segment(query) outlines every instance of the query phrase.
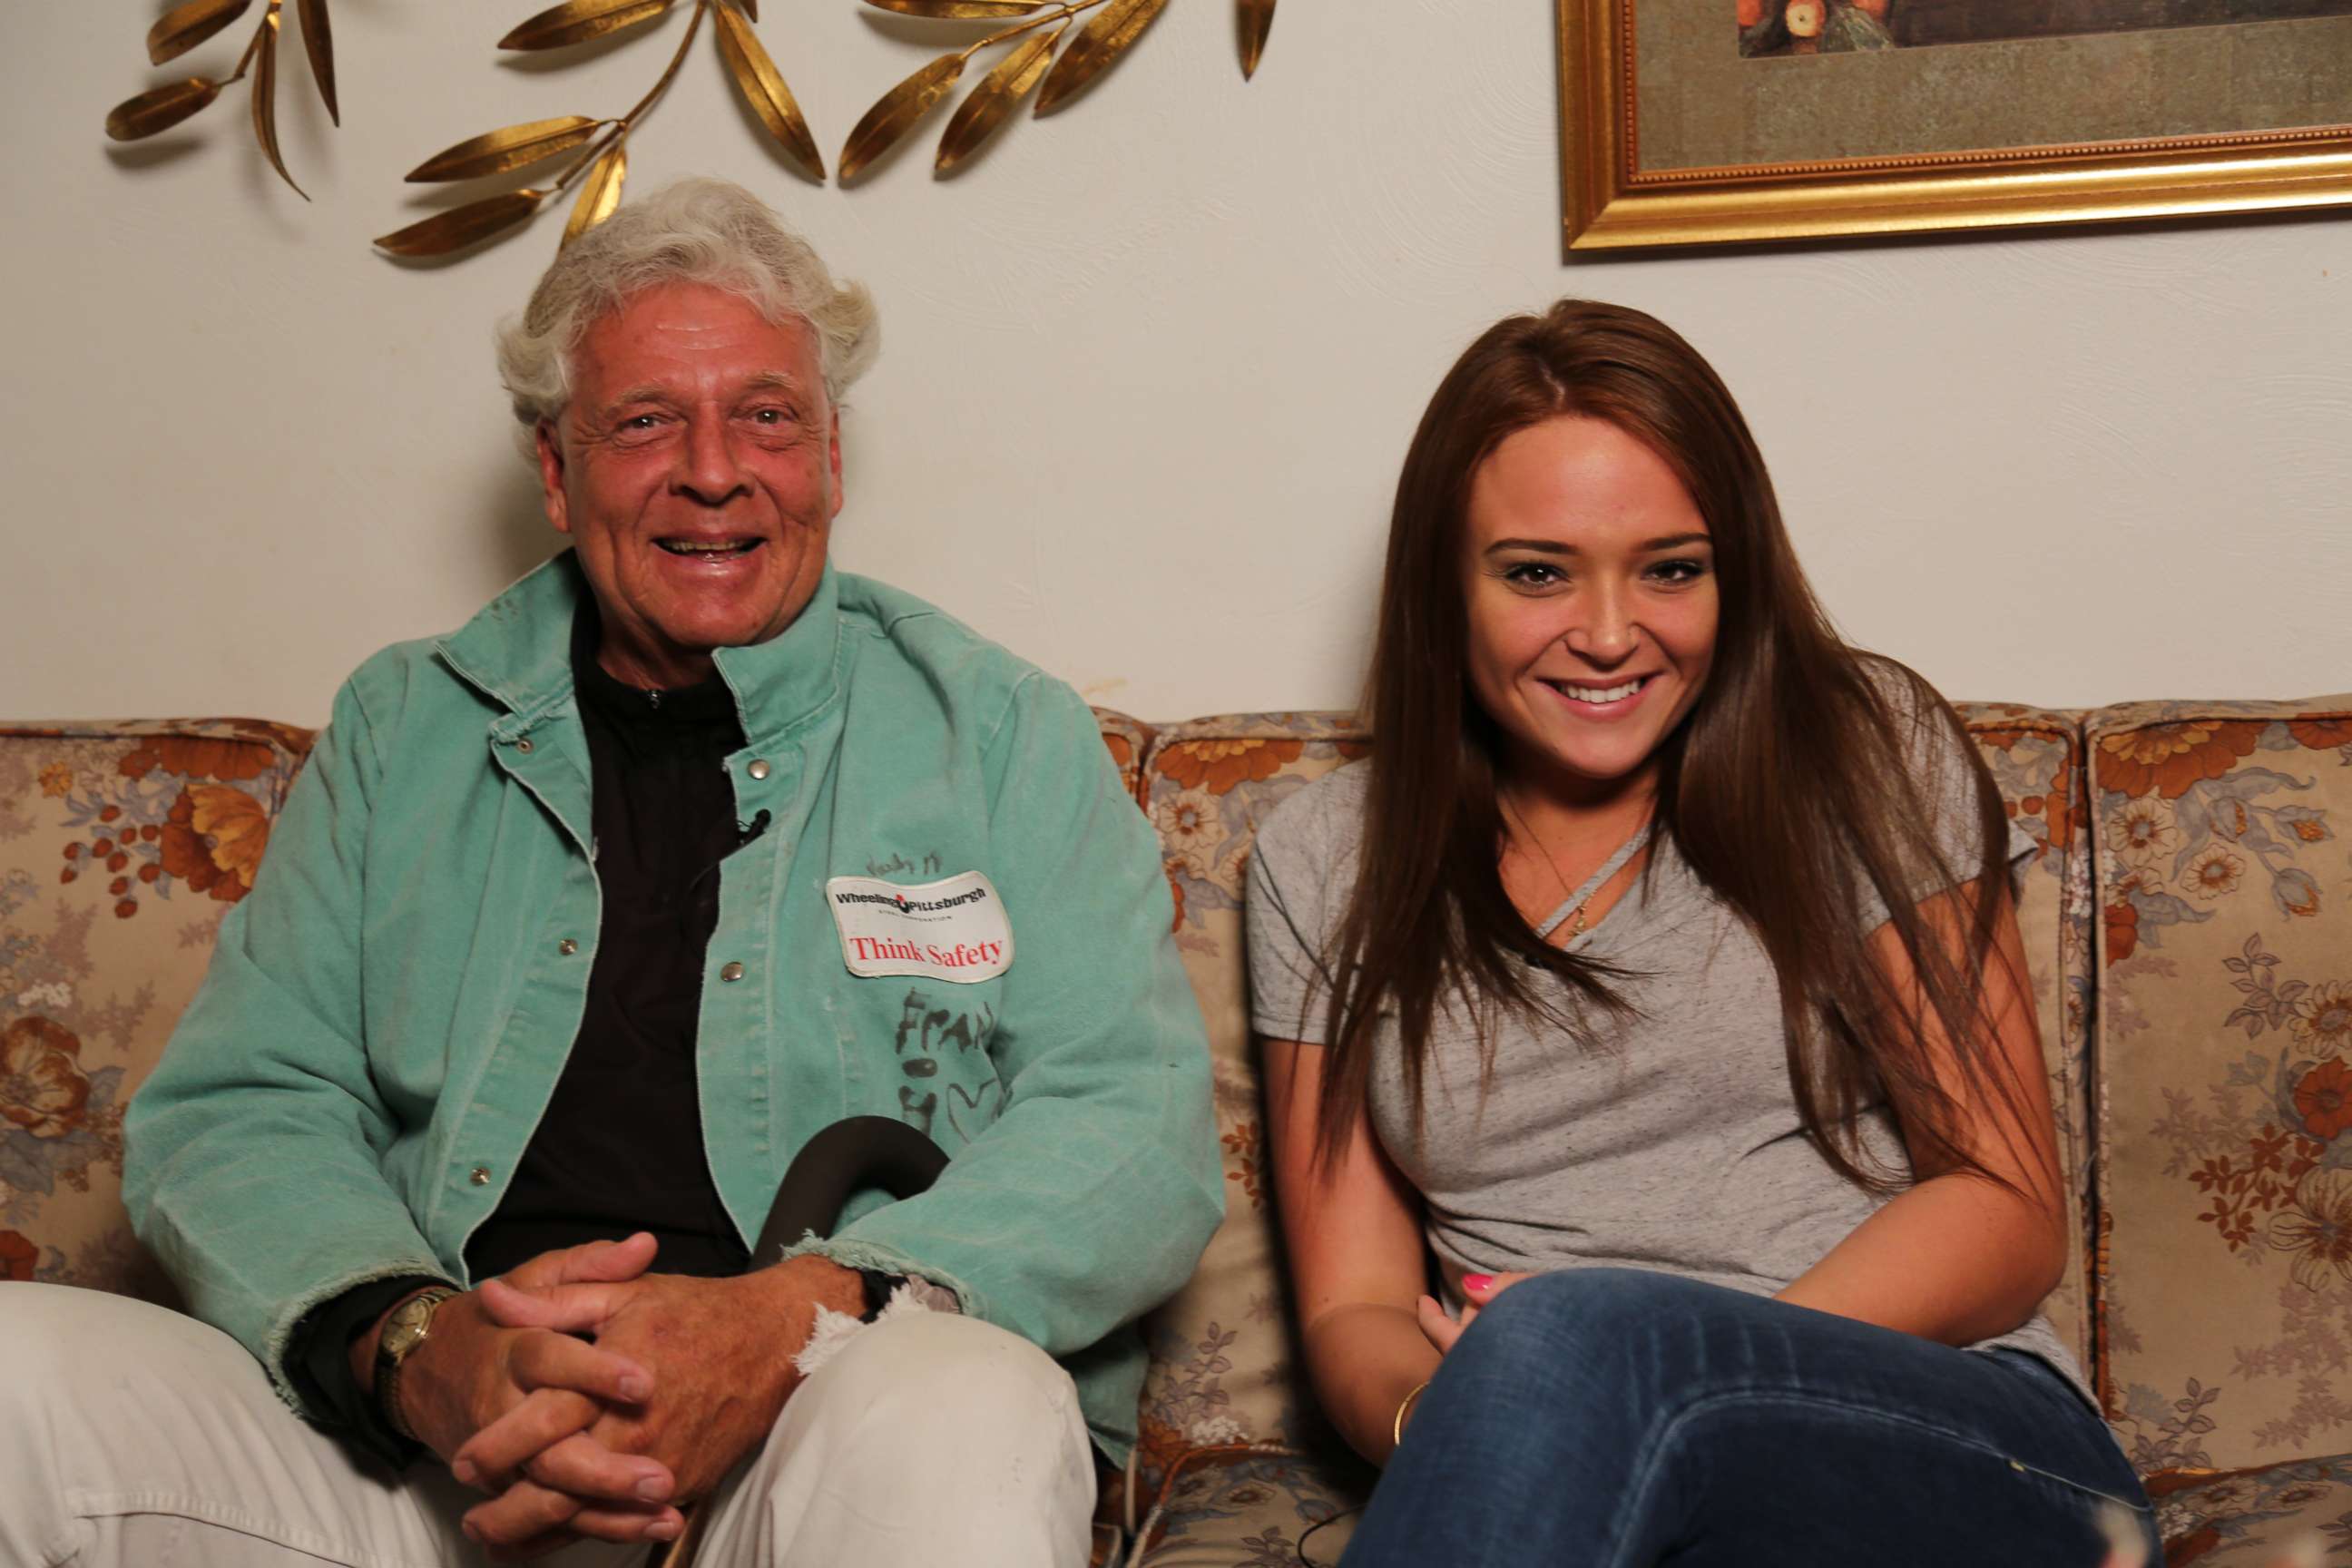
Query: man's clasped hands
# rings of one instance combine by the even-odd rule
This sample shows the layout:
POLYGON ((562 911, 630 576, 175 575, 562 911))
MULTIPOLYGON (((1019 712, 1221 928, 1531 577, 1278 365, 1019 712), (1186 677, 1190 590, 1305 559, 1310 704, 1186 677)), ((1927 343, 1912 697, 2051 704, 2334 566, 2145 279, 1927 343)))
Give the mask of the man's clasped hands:
MULTIPOLYGON (((737 1278, 706 1279, 654 1273, 656 1238, 644 1234, 546 1253, 443 1304, 434 1317, 430 1336, 403 1364, 398 1402, 411 1427, 461 1482, 490 1495, 464 1516, 465 1531, 501 1561, 524 1561, 583 1537, 625 1543, 674 1539, 684 1526, 679 1506, 705 1496, 765 1439, 802 1375, 793 1363, 822 1305, 856 1317, 865 1305, 860 1277, 819 1257, 805 1256, 737 1278)), ((372 1388, 375 1332, 353 1341, 352 1371, 372 1388)))

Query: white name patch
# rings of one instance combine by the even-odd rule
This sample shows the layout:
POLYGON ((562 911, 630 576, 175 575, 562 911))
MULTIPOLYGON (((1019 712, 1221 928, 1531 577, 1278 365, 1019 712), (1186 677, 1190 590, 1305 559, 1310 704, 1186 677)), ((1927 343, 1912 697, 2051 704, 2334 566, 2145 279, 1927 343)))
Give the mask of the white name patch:
POLYGON ((952 983, 976 984, 1003 974, 1013 960, 1013 940, 1004 906, 986 875, 974 871, 931 882, 903 886, 869 877, 835 877, 825 887, 848 972, 862 977, 918 976, 952 983))

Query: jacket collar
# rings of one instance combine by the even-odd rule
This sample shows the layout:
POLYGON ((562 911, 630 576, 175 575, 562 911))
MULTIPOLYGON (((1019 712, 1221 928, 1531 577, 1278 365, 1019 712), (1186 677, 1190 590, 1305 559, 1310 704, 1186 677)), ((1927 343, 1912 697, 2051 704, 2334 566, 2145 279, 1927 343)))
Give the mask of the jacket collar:
MULTIPOLYGON (((574 619, 590 591, 573 551, 566 550, 514 583, 456 633, 436 642, 435 650, 460 677, 510 710, 492 727, 503 736, 522 735, 551 715, 574 707, 570 643, 574 619)), ((837 574, 828 559, 815 594, 786 630, 762 644, 719 649, 714 662, 733 695, 746 739, 754 745, 782 738, 824 711, 840 689, 843 651, 837 574)))

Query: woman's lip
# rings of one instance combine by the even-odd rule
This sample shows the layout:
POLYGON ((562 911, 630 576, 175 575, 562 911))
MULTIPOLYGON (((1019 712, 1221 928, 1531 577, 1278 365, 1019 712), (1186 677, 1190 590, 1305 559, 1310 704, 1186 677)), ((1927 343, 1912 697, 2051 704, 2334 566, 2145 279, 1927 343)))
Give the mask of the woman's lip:
MULTIPOLYGON (((1627 697, 1611 702, 1598 703, 1570 696, 1563 688, 1565 684, 1547 679, 1541 682, 1570 711, 1580 717, 1604 721, 1621 719, 1637 710, 1645 701, 1648 694, 1656 685, 1659 678, 1654 674, 1640 678, 1638 689, 1627 697)), ((1608 688, 1577 682, 1589 689, 1608 688)), ((1622 686, 1622 680, 1610 683, 1622 686)))

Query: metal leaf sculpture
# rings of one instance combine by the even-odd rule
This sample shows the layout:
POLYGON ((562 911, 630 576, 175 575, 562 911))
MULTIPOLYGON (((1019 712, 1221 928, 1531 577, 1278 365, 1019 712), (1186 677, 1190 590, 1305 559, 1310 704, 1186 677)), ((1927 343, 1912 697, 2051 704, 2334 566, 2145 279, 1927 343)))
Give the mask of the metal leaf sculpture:
POLYGON ((526 188, 482 199, 431 216, 375 240, 373 244, 394 255, 407 258, 437 257, 470 247, 529 218, 553 191, 526 188))
POLYGON ((626 145, 616 144, 591 167, 566 226, 562 241, 564 245, 612 216, 618 206, 626 175, 626 145))
POLYGON ((297 0, 307 58, 315 83, 332 122, 340 126, 332 56, 331 33, 325 0, 297 0))
POLYGON ((1245 79, 1252 79, 1262 58, 1272 22, 1276 0, 1237 0, 1243 72, 1245 79))
POLYGON ((189 0, 161 17, 149 31, 146 41, 151 64, 160 66, 194 47, 237 19, 249 7, 252 0, 189 0))
POLYGON ((674 0, 568 0, 564 3, 524 20, 500 39, 498 47, 508 50, 535 50, 562 47, 593 40, 639 26, 666 15, 674 0))
POLYGON ((740 92, 775 141, 817 180, 824 179, 824 161, 798 103, 752 29, 751 21, 732 8, 722 6, 718 13, 718 37, 721 54, 740 92))
POLYGON ((1055 49, 1069 25, 1066 20, 1053 31, 1034 33, 1004 57, 958 109, 942 136, 935 162, 936 172, 947 173, 975 150, 1004 121, 1045 75, 1055 49))
POLYGON ((257 40, 258 49, 254 69, 254 85, 249 95, 257 140, 271 165, 285 182, 307 201, 307 195, 288 172, 280 152, 276 129, 276 54, 280 28, 280 0, 270 0, 257 40))
MULTIPOLYGON (((497 47, 522 51, 559 50, 654 26, 681 8, 691 12, 681 42, 651 89, 619 119, 569 115, 503 127, 457 142, 417 165, 405 178, 426 183, 486 180, 567 158, 551 183, 483 195, 403 227, 373 242, 385 253, 407 258, 448 256, 523 225, 553 197, 579 185, 562 235, 566 245, 615 211, 628 174, 627 141, 673 83, 708 16, 729 79, 773 142, 820 184, 826 178, 823 156, 804 114, 757 32, 759 0, 562 0, 510 27, 497 47)), ((877 9, 924 21, 1009 23, 964 47, 933 59, 895 86, 860 119, 839 156, 842 181, 856 180, 953 92, 973 58, 985 49, 1012 45, 950 116, 934 157, 934 174, 945 174, 972 157, 1032 98, 1037 116, 1055 112, 1123 58, 1166 7, 1168 0, 861 0, 877 9)), ((250 41, 231 73, 161 82, 113 107, 104 121, 108 136, 125 142, 156 135, 204 110, 228 87, 251 76, 250 115, 256 142, 276 174, 307 200, 282 157, 277 122, 278 50, 289 5, 299 21, 310 76, 331 122, 341 124, 329 0, 267 0, 250 41)), ((256 0, 183 0, 152 23, 145 39, 151 63, 163 65, 198 47, 253 11, 256 0)), ((1252 77, 1262 58, 1276 0, 1234 0, 1244 77, 1252 77)))
MULTIPOLYGON (((961 164, 992 136, 1034 90, 1035 115, 1044 116, 1059 109, 1126 54, 1165 7, 1168 0, 863 0, 866 5, 905 16, 954 22, 1021 18, 954 54, 937 58, 900 83, 869 110, 843 152, 841 174, 846 184, 906 132, 950 89, 972 55, 996 46, 1021 40, 973 89, 949 121, 934 161, 934 174, 942 175, 961 164), (1074 18, 1089 12, 1096 13, 1055 57, 1074 18)), ((1276 0, 1236 0, 1244 77, 1253 75, 1263 54, 1276 0)))
POLYGON ((530 166, 586 142, 607 122, 574 115, 506 127, 466 140, 425 161, 404 177, 410 183, 425 183, 469 180, 530 166))
POLYGON ((627 173, 627 141, 675 80, 709 16, 730 78, 774 141, 820 181, 824 177, 822 155, 791 90, 755 33, 757 0, 569 0, 525 19, 499 40, 501 49, 536 50, 565 47, 611 37, 659 21, 678 8, 691 11, 682 38, 658 79, 639 101, 616 120, 574 115, 510 126, 462 141, 424 163, 407 177, 413 181, 456 181, 491 177, 574 153, 551 184, 476 200, 377 239, 379 248, 402 258, 448 256, 522 224, 549 199, 581 184, 562 235, 564 245, 603 222, 616 209, 627 173))
MULTIPOLYGON (((210 105, 225 88, 251 75, 250 107, 255 140, 272 168, 297 194, 308 198, 287 168, 278 145, 276 118, 277 50, 283 22, 281 0, 268 0, 261 21, 232 73, 221 79, 200 77, 159 85, 123 101, 109 112, 104 125, 110 139, 127 142, 152 136, 181 122, 210 105)), ((194 50, 249 11, 253 0, 187 0, 158 19, 147 33, 146 45, 151 63, 161 65, 194 50)), ((326 0, 296 0, 311 73, 331 121, 340 125, 326 0)))
POLYGON ((856 179, 873 160, 891 146, 942 99, 960 77, 971 50, 935 58, 894 87, 866 112, 850 134, 840 157, 841 176, 845 184, 856 179))

